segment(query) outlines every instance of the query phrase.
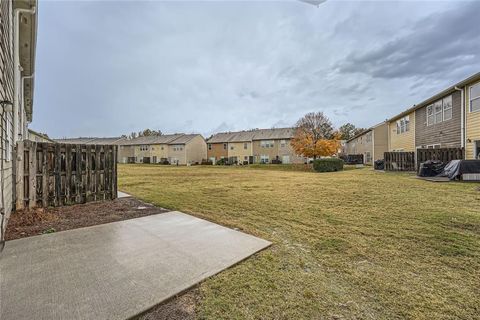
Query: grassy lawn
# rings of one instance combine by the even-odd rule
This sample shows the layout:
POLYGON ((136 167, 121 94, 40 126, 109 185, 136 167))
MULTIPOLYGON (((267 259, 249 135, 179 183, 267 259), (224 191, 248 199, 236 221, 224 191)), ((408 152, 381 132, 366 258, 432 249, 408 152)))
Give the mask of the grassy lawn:
POLYGON ((351 170, 335 173, 321 173, 241 167, 178 167, 143 165, 119 165, 119 189, 163 207, 180 210, 273 241, 273 246, 240 264, 201 284, 198 318, 217 319, 427 319, 478 318, 480 314, 480 195, 478 184, 456 183, 434 183, 415 179, 412 175, 375 172, 369 168, 351 170))

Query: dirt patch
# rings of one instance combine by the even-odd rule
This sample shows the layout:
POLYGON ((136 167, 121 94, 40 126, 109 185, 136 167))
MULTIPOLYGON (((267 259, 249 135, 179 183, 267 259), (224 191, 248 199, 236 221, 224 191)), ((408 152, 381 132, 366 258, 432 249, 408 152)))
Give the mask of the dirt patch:
POLYGON ((192 320, 196 319, 195 309, 198 301, 199 293, 197 288, 194 288, 164 303, 154 307, 146 313, 136 318, 136 320, 192 320))
POLYGON ((170 211, 141 201, 132 197, 122 198, 111 201, 106 201, 94 202, 56 208, 41 209, 18 211, 11 214, 7 227, 5 239, 10 240, 42 234, 55 232, 113 222, 167 212, 170 211))

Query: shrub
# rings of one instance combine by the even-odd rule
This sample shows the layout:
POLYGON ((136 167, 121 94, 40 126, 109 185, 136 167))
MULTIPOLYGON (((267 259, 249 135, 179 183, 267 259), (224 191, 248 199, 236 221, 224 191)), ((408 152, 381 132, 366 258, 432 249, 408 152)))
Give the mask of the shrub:
POLYGON ((342 171, 344 163, 343 160, 336 158, 326 158, 322 159, 318 159, 313 162, 313 167, 316 172, 329 172, 342 171))
POLYGON ((207 160, 203 159, 201 163, 203 165, 213 165, 213 164, 212 160, 207 160))
POLYGON ((217 165, 223 165, 227 164, 227 163, 225 158, 221 158, 223 159, 220 159, 217 161, 216 162, 217 165))

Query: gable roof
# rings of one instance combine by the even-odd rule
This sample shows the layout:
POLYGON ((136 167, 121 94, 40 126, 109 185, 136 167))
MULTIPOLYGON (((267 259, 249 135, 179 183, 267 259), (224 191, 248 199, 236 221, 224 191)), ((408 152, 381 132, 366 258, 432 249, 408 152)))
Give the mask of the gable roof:
POLYGON ((480 72, 475 74, 449 87, 425 100, 398 114, 391 118, 386 120, 387 122, 391 122, 396 120, 413 112, 414 111, 432 103, 441 98, 447 95, 452 93, 458 89, 455 88, 460 88, 472 82, 480 80, 480 72))
POLYGON ((58 143, 73 144, 80 144, 97 145, 95 144, 102 145, 107 145, 114 144, 116 145, 121 144, 122 140, 123 141, 127 139, 123 137, 108 137, 104 138, 96 137, 80 137, 78 138, 73 138, 53 139, 53 140, 58 143))
POLYGON ((289 139, 293 137, 295 132, 295 128, 275 128, 271 129, 257 129, 245 131, 232 132, 228 132, 218 133, 212 136, 207 142, 210 143, 216 143, 239 142, 244 142, 256 140, 279 139, 289 139))
POLYGON ((196 137, 199 136, 203 138, 204 137, 199 134, 184 134, 179 137, 169 142, 168 144, 185 144, 187 143, 196 137))
POLYGON ((123 141, 122 141, 121 145, 139 145, 160 144, 167 144, 179 138, 185 134, 182 133, 180 134, 169 134, 157 136, 144 136, 131 139, 127 139, 123 141))

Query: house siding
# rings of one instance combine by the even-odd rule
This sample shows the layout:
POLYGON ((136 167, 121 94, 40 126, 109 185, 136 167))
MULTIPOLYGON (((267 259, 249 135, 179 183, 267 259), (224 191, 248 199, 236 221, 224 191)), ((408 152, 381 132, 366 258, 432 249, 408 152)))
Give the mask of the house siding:
POLYGON ((465 100, 466 130, 466 140, 465 149, 466 159, 474 159, 477 157, 474 153, 475 141, 480 144, 480 111, 470 112, 470 86, 480 83, 480 81, 478 81, 465 86, 465 100))
POLYGON ((427 125, 427 106, 421 107, 415 111, 415 146, 418 148, 430 145, 439 145, 443 148, 450 147, 461 147, 462 144, 461 139, 461 94, 458 90, 441 98, 439 100, 452 95, 452 119, 438 123, 427 125))
POLYGON ((378 127, 373 128, 373 161, 384 159, 384 153, 388 151, 388 125, 385 123, 382 124, 377 126, 378 127))
POLYGON ((245 161, 249 161, 249 157, 252 156, 252 142, 250 141, 246 141, 244 142, 232 142, 228 143, 228 157, 229 159, 233 157, 237 159, 238 163, 242 163, 245 161), (247 148, 245 150, 245 143, 247 148))
POLYGON ((186 151, 187 163, 192 164, 197 163, 201 163, 202 161, 203 160, 207 158, 207 148, 206 143, 203 137, 201 136, 196 136, 196 137, 189 141, 186 145, 186 151))
POLYGON ((215 161, 217 161, 223 158, 227 158, 228 156, 228 142, 227 145, 227 149, 224 149, 224 143, 210 143, 211 147, 209 150, 208 145, 209 144, 207 141, 207 155, 208 159, 215 159, 215 161))
POLYGON ((396 124, 396 120, 389 122, 389 151, 399 151, 399 150, 407 152, 415 152, 415 111, 408 114, 410 121, 410 130, 401 134, 397 134, 396 124))
MULTIPOLYGON (((13 40, 11 36, 13 33, 13 14, 12 1, 0 1, 0 56, 0 100, 7 100, 13 102, 14 98, 14 70, 13 47, 12 48, 13 40)), ((3 168, 0 168, 0 182, 2 185, 0 197, 4 201, 0 204, 3 208, 7 222, 13 207, 13 163, 14 159, 11 155, 13 150, 13 114, 10 112, 6 112, 2 109, 0 112, 1 134, 1 155, 0 155, 3 168), (6 149, 8 138, 9 150, 6 149), (6 158, 8 154, 10 161, 6 158)), ((7 223, 3 224, 5 228, 7 223)))
POLYGON ((348 142, 347 147, 347 154, 354 155, 362 154, 364 157, 364 164, 372 164, 373 154, 373 133, 371 130, 367 132, 348 142), (370 153, 370 161, 367 161, 367 152, 370 153), (369 142, 366 135, 372 136, 369 142))
POLYGON ((123 163, 127 163, 129 157, 135 157, 135 146, 125 145, 120 145, 118 148, 118 162, 123 163))
POLYGON ((168 146, 168 158, 169 162, 173 165, 177 164, 177 160, 179 165, 184 165, 187 163, 186 152, 186 146, 183 144, 174 144, 168 146), (174 150, 174 148, 178 148, 179 146, 182 150, 174 150))

